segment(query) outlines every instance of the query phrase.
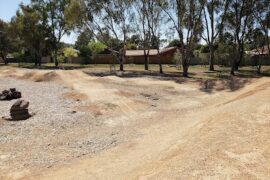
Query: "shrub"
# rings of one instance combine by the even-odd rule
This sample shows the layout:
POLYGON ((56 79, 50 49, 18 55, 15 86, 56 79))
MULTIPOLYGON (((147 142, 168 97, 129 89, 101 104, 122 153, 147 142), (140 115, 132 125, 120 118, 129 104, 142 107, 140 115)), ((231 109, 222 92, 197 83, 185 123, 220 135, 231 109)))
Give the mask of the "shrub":
POLYGON ((90 49, 93 54, 98 54, 104 51, 107 47, 107 46, 100 42, 97 42, 94 41, 90 42, 88 46, 89 46, 90 49))
POLYGON ((78 51, 71 47, 67 47, 69 48, 64 48, 63 53, 64 53, 64 57, 68 58, 69 57, 78 57, 78 51))
POLYGON ((137 45, 133 43, 128 43, 127 46, 127 50, 136 50, 137 49, 137 45))

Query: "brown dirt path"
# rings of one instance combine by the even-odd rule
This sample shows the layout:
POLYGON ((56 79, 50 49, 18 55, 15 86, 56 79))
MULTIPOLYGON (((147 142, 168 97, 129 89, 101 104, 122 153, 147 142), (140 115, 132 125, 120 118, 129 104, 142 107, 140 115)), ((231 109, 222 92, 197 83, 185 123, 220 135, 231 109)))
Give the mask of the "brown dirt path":
POLYGON ((40 174, 35 175, 25 178, 40 179, 191 179, 270 179, 270 173, 270 95, 269 78, 262 78, 238 91, 224 94, 222 101, 215 100, 209 105, 199 109, 185 113, 157 113, 153 118, 163 119, 166 123, 156 124, 146 129, 141 129, 143 136, 104 152, 92 158, 74 161, 71 165, 63 167, 56 167, 40 174))
MULTIPOLYGON (((115 127, 127 140, 113 148, 104 150, 94 155, 76 159, 64 165, 59 164, 47 169, 39 167, 21 172, 15 172, 9 175, 10 179, 111 179, 270 179, 270 78, 259 78, 248 81, 242 89, 231 91, 218 91, 204 92, 199 86, 193 82, 176 83, 172 81, 152 79, 148 77, 138 78, 121 78, 112 76, 102 77, 90 76, 81 71, 44 71, 13 69, 1 70, 0 76, 19 79, 25 79, 36 82, 43 82, 56 81, 73 89, 76 94, 64 94, 67 98, 82 99, 87 97, 91 104, 77 107, 77 110, 88 111, 95 111, 101 115, 100 133, 105 136, 109 136, 107 130, 115 127)), ((86 133, 76 129, 77 135, 86 133)), ((74 138, 80 141, 79 136, 74 138)), ((62 153, 66 153, 64 148, 62 153)))

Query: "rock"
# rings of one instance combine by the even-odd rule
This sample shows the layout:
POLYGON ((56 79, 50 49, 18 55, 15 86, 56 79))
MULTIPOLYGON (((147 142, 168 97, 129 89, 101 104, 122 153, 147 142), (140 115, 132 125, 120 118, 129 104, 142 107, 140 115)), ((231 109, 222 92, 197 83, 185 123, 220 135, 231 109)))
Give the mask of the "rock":
POLYGON ((29 105, 29 101, 19 100, 13 104, 10 110, 11 120, 15 120, 16 121, 21 120, 25 120, 31 117, 31 114, 29 114, 28 109, 29 105))
POLYGON ((1 92, 3 93, 0 93, 0 100, 8 100, 17 99, 21 98, 21 92, 19 92, 14 88, 10 88, 10 90, 5 90, 1 92))
POLYGON ((16 103, 12 105, 11 110, 18 110, 27 109, 29 105, 29 102, 28 101, 20 100, 16 101, 18 102, 14 102, 16 103))
POLYGON ((20 111, 14 112, 10 112, 10 115, 13 116, 19 116, 24 115, 28 113, 28 109, 27 111, 25 110, 21 110, 23 111, 18 112, 20 111))
POLYGON ((12 92, 16 92, 16 88, 10 88, 11 93, 12 92))
POLYGON ((32 116, 30 114, 25 114, 21 115, 11 116, 13 118, 11 119, 15 121, 26 120, 28 119, 32 116))

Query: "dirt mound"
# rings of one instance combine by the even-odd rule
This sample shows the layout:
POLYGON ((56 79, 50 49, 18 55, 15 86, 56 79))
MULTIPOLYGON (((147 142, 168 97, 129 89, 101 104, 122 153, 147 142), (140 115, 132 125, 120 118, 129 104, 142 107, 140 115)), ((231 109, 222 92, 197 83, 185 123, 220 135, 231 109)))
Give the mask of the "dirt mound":
POLYGON ((80 106, 76 107, 76 110, 88 113, 92 113, 95 117, 102 115, 102 107, 99 106, 94 104, 90 104, 92 105, 80 106))
POLYGON ((88 97, 88 96, 84 94, 77 92, 67 92, 69 93, 65 93, 64 92, 63 97, 69 99, 76 101, 82 101, 89 98, 88 97))
POLYGON ((270 87, 270 83, 268 83, 261 85, 257 86, 253 89, 249 91, 245 92, 241 94, 229 101, 225 103, 224 104, 224 105, 227 104, 231 103, 244 98, 254 95, 254 94, 259 92, 260 91, 264 90, 270 87))
POLYGON ((53 71, 49 72, 43 73, 32 72, 28 72, 21 76, 20 79, 33 80, 31 81, 38 82, 44 82, 57 81, 61 80, 61 78, 57 72, 53 71))

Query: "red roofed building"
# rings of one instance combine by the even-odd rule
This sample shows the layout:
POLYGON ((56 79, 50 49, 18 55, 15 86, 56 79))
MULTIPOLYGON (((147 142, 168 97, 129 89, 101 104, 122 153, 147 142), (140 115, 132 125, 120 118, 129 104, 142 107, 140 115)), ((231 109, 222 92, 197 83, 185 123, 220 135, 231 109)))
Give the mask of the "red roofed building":
MULTIPOLYGON (((145 60, 144 50, 126 50, 126 61, 125 63, 144 64, 145 60)), ((174 56, 177 49, 176 47, 171 47, 169 48, 165 48, 160 50, 160 53, 159 53, 162 64, 172 64, 173 62, 174 56)), ((150 49, 149 54, 149 63, 152 64, 157 64, 158 62, 158 53, 157 49, 150 49)))
POLYGON ((267 45, 262 47, 261 47, 257 49, 253 49, 253 50, 247 52, 247 54, 251 55, 252 56, 265 56, 269 55, 269 49, 267 45))

